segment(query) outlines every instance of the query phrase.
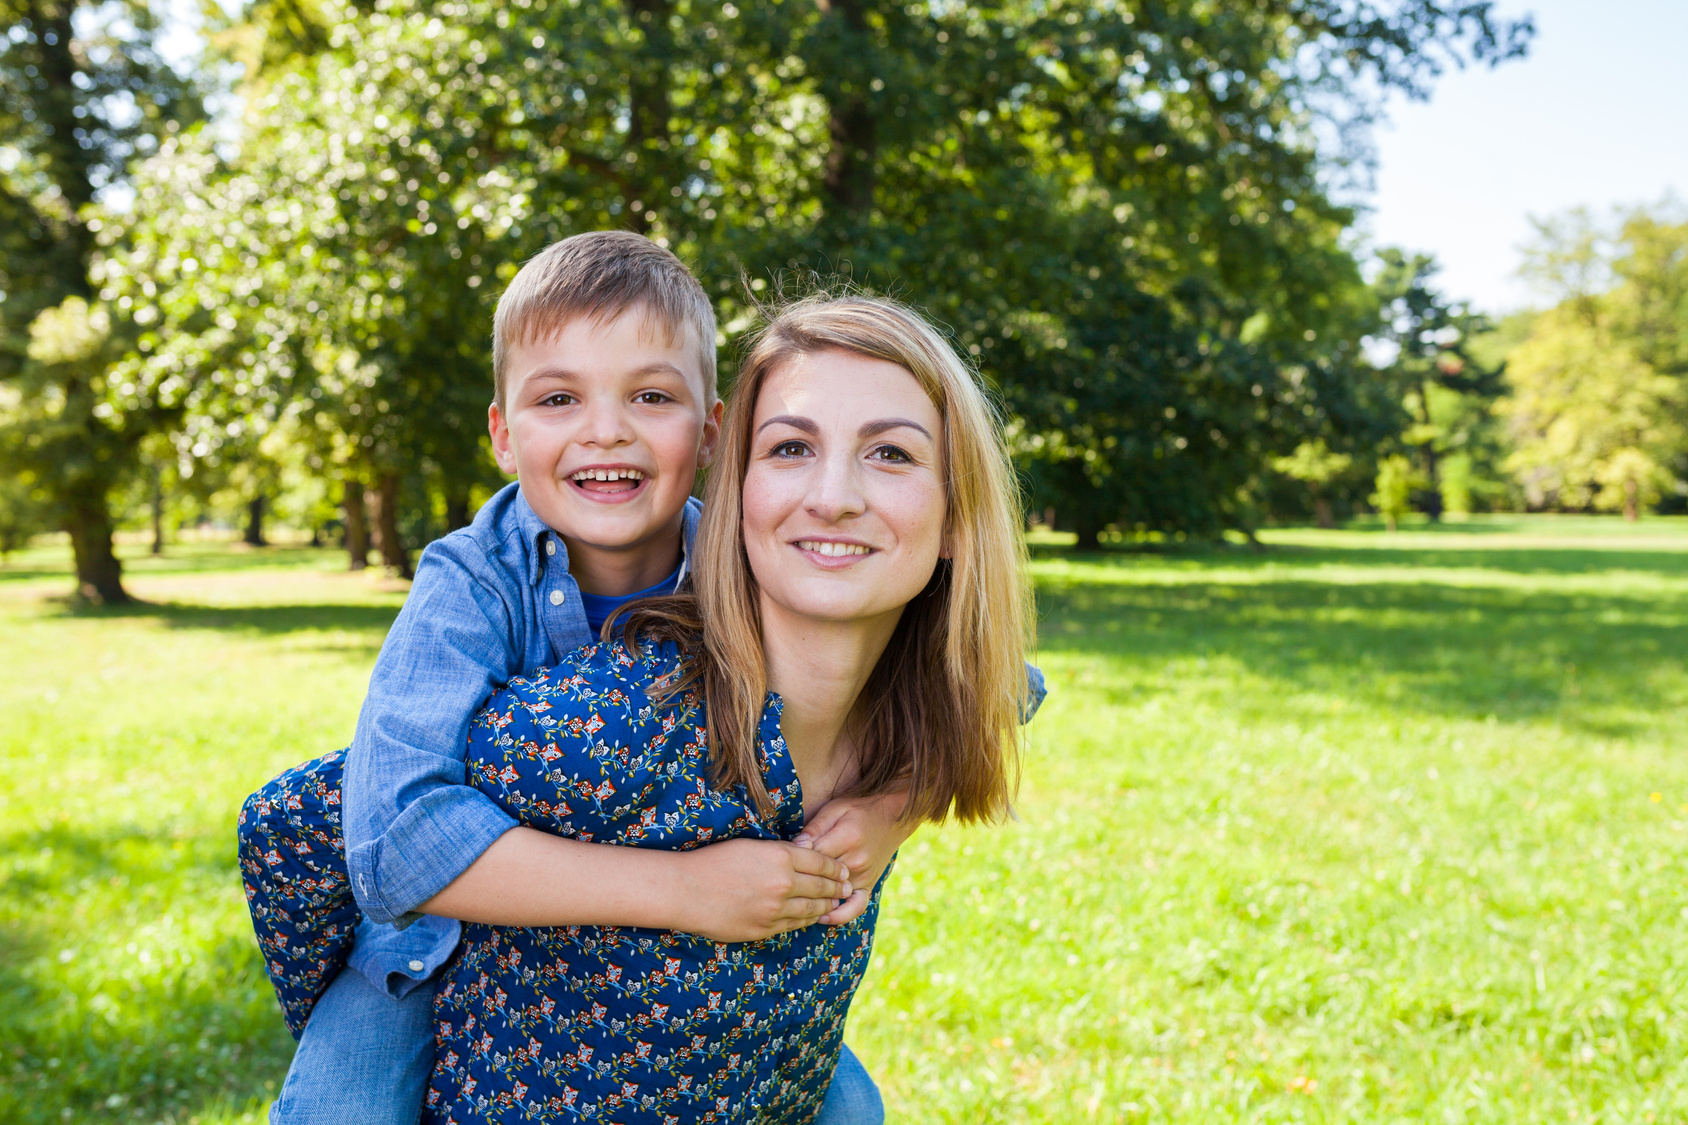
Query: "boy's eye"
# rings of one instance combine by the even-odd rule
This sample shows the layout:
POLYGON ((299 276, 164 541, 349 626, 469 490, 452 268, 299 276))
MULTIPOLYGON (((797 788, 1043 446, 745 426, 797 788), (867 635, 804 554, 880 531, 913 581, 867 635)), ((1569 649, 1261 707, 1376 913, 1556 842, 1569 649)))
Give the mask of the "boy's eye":
POLYGON ((573 395, 563 392, 557 392, 546 396, 541 401, 541 405, 552 406, 564 406, 572 404, 576 401, 573 395))
POLYGON ((645 391, 636 396, 635 401, 640 404, 649 405, 659 405, 670 401, 670 396, 658 391, 645 391))

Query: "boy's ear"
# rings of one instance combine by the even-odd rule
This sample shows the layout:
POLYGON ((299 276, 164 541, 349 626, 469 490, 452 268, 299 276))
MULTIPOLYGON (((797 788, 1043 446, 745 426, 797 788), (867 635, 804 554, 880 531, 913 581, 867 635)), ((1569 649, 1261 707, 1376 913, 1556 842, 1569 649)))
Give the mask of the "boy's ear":
POLYGON ((503 472, 512 476, 517 475, 516 458, 511 442, 508 422, 496 400, 488 406, 488 427, 496 463, 503 472))
POLYGON ((718 450, 721 433, 721 425, 725 404, 718 398, 706 414, 698 453, 697 468, 701 470, 712 463, 718 450))

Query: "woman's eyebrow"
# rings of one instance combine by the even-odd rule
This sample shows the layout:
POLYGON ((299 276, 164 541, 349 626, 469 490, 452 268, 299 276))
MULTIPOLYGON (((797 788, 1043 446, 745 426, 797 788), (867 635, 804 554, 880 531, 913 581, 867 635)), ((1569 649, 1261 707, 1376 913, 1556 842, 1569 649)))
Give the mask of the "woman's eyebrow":
POLYGON ((858 432, 858 436, 862 438, 868 438, 892 429, 903 427, 911 428, 923 434, 930 440, 933 436, 924 426, 912 420, 903 418, 890 418, 867 423, 862 426, 858 432))
POLYGON ((757 434, 770 426, 779 425, 786 425, 813 436, 819 436, 819 426, 811 420, 800 416, 786 415, 778 415, 765 420, 757 429, 757 434))

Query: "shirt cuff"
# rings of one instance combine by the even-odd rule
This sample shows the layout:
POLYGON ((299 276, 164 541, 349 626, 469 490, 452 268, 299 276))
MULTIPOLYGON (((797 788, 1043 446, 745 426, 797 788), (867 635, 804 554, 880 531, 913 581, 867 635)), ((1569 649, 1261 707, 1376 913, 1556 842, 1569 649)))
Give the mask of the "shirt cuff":
POLYGON ((494 841, 519 823, 479 792, 460 784, 441 787, 407 806, 382 836, 347 852, 347 863, 353 891, 364 914, 378 923, 393 923, 439 893, 467 869, 494 841))
POLYGON ((357 927, 355 944, 348 961, 349 968, 363 975, 375 987, 395 1000, 402 999, 432 977, 455 950, 462 926, 457 920, 436 916, 423 916, 418 924, 404 931, 366 919, 357 927))

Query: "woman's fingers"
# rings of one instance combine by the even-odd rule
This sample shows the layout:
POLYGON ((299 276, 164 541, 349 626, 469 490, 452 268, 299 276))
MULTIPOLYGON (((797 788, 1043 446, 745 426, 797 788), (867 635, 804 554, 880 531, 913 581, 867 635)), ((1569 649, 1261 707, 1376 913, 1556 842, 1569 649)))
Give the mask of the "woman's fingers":
POLYGON ((799 874, 794 876, 787 898, 792 900, 823 899, 833 902, 848 897, 853 890, 847 880, 830 879, 820 876, 799 874))
POLYGON ((849 873, 848 867, 838 859, 803 847, 791 846, 789 852, 792 862, 793 870, 800 875, 812 875, 834 880, 841 883, 847 881, 849 873))
POLYGON ((844 902, 817 919, 823 925, 840 925, 848 923, 861 916, 869 903, 869 893, 866 888, 854 890, 844 902))

